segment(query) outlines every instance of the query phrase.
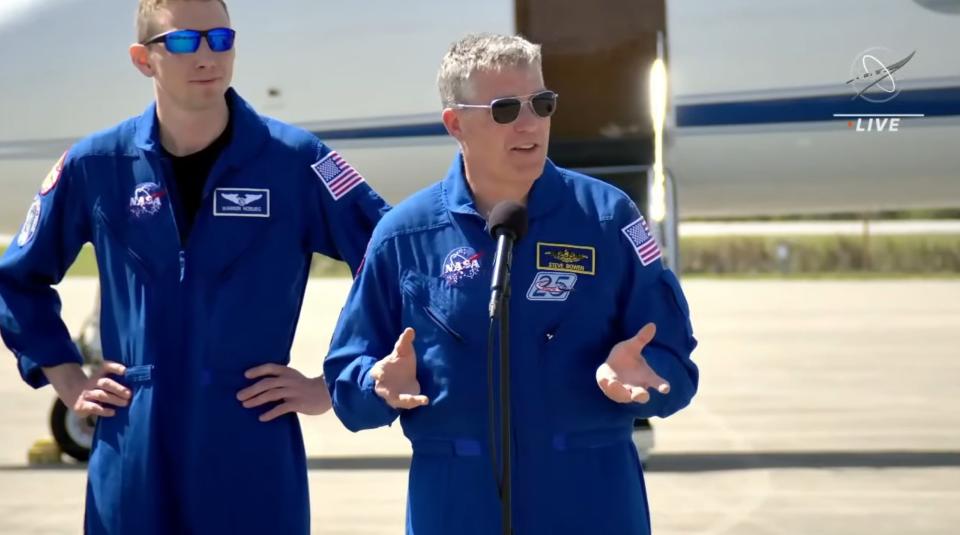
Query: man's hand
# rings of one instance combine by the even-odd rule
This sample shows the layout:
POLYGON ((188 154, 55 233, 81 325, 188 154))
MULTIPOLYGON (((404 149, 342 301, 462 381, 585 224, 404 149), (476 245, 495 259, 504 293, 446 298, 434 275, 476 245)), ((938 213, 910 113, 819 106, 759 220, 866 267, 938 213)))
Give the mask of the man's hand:
POLYGON ((65 405, 81 417, 95 416, 102 417, 111 417, 115 415, 114 407, 126 407, 131 399, 131 390, 106 376, 110 375, 123 376, 126 370, 123 365, 115 362, 106 361, 88 378, 79 365, 72 363, 42 369, 48 379, 65 405))
POLYGON ((282 403, 266 412, 259 417, 260 422, 268 422, 288 413, 300 413, 310 415, 321 415, 332 407, 331 399, 322 376, 313 379, 305 377, 302 373, 291 367, 271 363, 251 368, 244 373, 247 379, 262 379, 250 386, 238 392, 237 397, 246 409, 255 408, 268 403, 282 401, 282 403))
POLYGON ((400 336, 392 353, 375 364, 370 372, 372 378, 376 381, 375 386, 375 393, 385 400, 387 404, 396 409, 412 409, 429 404, 429 399, 425 396, 420 394, 420 386, 416 378, 417 357, 413 344, 415 333, 414 329, 408 327, 400 336))
POLYGON ((606 396, 619 403, 646 403, 649 399, 648 389, 654 389, 663 394, 669 393, 670 385, 653 370, 642 355, 643 348, 654 338, 656 330, 655 324, 649 322, 634 336, 615 345, 610 352, 606 361, 597 369, 596 376, 597 383, 606 396))

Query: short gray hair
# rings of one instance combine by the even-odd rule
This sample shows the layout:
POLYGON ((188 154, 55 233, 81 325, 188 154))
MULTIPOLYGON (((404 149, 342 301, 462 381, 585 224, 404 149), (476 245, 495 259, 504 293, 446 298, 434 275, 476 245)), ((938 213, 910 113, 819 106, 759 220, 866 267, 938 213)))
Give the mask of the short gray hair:
POLYGON ((473 73, 485 70, 497 71, 506 68, 523 67, 528 66, 540 70, 542 65, 541 47, 519 36, 484 33, 475 33, 466 36, 453 44, 444 56, 438 73, 437 82, 442 103, 445 108, 457 103, 462 103, 466 95, 468 80, 473 73))

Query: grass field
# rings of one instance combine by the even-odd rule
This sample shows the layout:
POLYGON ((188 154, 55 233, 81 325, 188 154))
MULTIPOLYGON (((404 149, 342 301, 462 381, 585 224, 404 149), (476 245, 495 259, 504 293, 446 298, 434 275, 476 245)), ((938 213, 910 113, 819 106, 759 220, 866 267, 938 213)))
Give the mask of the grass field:
MULTIPOLYGON (((960 278, 960 236, 944 235, 909 235, 905 236, 875 236, 866 241, 858 237, 840 236, 750 237, 689 237, 681 240, 681 271, 685 277, 737 279, 845 279, 960 278), (789 257, 783 258, 777 253, 789 249, 789 257)), ((351 275, 346 264, 316 255, 310 273, 315 277, 347 277, 351 275)), ((93 248, 88 245, 82 250, 67 276, 96 276, 97 269, 93 248)))

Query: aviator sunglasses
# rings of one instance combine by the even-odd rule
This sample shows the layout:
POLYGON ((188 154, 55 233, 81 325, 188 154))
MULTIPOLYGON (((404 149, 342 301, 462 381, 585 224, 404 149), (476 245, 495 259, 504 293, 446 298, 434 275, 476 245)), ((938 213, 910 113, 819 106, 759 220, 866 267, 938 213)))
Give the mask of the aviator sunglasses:
POLYGON ((472 109, 477 108, 490 109, 493 120, 499 124, 509 124, 518 118, 524 103, 528 103, 535 115, 542 118, 551 117, 556 112, 558 93, 546 90, 521 97, 510 97, 494 99, 487 105, 456 103, 455 107, 462 109, 472 109))
POLYGON ((210 50, 214 52, 226 52, 233 48, 236 32, 230 28, 221 27, 203 31, 187 29, 173 30, 162 33, 141 43, 146 45, 163 42, 167 50, 173 54, 182 54, 195 53, 199 48, 202 37, 206 39, 210 50))

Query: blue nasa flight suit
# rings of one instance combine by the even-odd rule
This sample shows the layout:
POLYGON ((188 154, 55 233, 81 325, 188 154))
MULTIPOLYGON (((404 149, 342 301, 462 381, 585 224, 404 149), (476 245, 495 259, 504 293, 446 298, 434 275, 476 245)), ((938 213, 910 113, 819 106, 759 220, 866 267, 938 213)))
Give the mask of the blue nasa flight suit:
MULTIPOLYGON (((698 386, 698 370, 689 357, 695 345, 686 302, 674 273, 662 267, 657 247, 634 204, 617 188, 548 163, 528 195, 529 233, 516 244, 512 266, 511 329, 513 504, 515 534, 647 534, 650 528, 643 474, 631 439, 632 423, 636 417, 667 416, 688 405, 698 386), (653 391, 647 404, 618 404, 604 396, 594 376, 614 344, 633 335, 648 322, 657 323, 656 337, 643 353, 650 365, 673 386, 668 396, 653 391)), ((495 245, 474 205, 459 155, 445 179, 396 206, 378 225, 337 326, 324 368, 337 416, 353 431, 391 424, 398 417, 414 449, 408 489, 407 534, 499 534, 500 507, 488 445, 487 306, 495 245), (370 371, 376 361, 390 354, 399 335, 406 326, 416 329, 417 379, 430 405, 406 411, 394 410, 375 394, 370 371)))
POLYGON ((310 517, 305 452, 297 416, 291 413, 266 424, 258 421, 265 408, 245 409, 235 395, 253 382, 243 377, 246 369, 268 362, 287 364, 314 251, 359 266, 371 231, 388 206, 340 157, 308 132, 257 115, 233 90, 228 91, 232 134, 205 186, 203 203, 187 243, 181 244, 176 225, 181 221, 169 159, 161 150, 154 105, 141 116, 78 142, 61 161, 61 178, 46 181, 19 236, 0 261, 0 332, 17 358, 23 379, 36 388, 47 383, 41 367, 82 361, 60 317, 60 300, 51 285, 59 282, 85 242, 94 243, 101 281, 101 338, 105 357, 128 367, 122 381, 134 391, 129 408, 118 408, 114 417, 98 419, 87 487, 85 531, 91 534, 216 534, 308 533, 310 517))

